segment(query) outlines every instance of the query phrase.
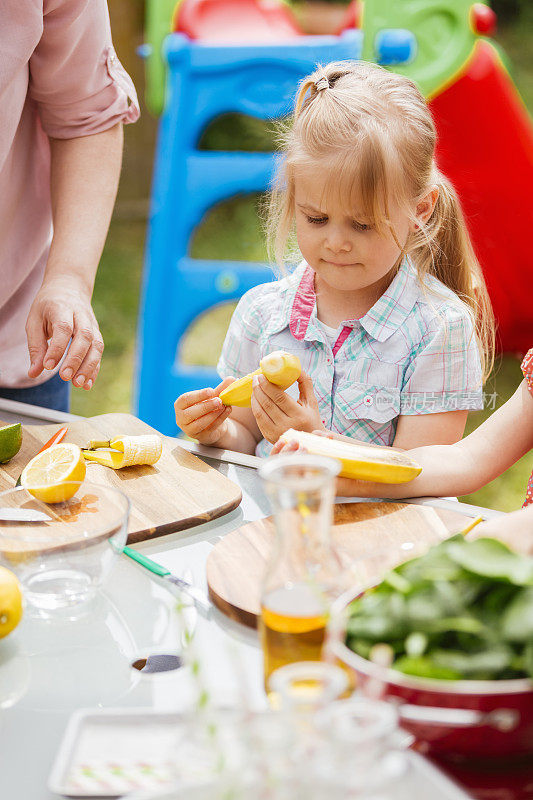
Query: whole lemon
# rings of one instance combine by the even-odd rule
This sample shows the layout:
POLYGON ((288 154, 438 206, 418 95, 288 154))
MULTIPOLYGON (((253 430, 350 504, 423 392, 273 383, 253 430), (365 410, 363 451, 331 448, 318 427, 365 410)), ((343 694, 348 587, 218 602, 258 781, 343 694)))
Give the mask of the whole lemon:
POLYGON ((18 624, 22 616, 22 593, 19 581, 11 571, 5 568, 0 566, 0 638, 7 636, 18 624))

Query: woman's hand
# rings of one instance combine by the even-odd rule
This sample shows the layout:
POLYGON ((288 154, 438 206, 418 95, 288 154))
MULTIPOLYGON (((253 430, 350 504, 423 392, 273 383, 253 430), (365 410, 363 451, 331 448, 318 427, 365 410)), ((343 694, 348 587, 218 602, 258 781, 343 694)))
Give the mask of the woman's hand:
POLYGON ((86 285, 75 276, 62 275, 44 281, 31 306, 26 325, 26 332, 31 365, 28 373, 29 377, 36 378, 44 369, 53 370, 69 348, 59 374, 64 381, 72 380, 73 385, 89 390, 93 385, 99 371, 104 345, 97 321, 91 306, 91 297, 86 285))
POLYGON ((223 404, 219 396, 222 391, 234 381, 234 377, 228 377, 215 388, 209 388, 193 391, 183 394, 176 400, 174 405, 177 424, 187 435, 198 440, 201 444, 210 445, 215 444, 227 431, 227 419, 231 412, 232 408, 223 404))
POLYGON ((323 425, 311 378, 306 374, 302 372, 298 380, 299 392, 299 400, 295 400, 288 395, 282 389, 271 383, 263 376, 254 376, 251 407, 258 426, 264 438, 273 443, 277 442, 280 436, 287 430, 291 428, 310 432, 316 429, 322 429, 323 425))

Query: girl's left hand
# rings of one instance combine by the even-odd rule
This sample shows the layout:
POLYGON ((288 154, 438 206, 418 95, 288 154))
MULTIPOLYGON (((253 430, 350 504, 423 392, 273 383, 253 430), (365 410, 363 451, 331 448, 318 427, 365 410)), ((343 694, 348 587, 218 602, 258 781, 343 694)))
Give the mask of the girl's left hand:
POLYGON ((286 430, 293 428, 298 430, 311 432, 317 429, 324 429, 311 379, 308 375, 302 372, 298 380, 299 392, 299 399, 296 401, 275 385, 271 383, 263 376, 254 377, 251 405, 252 411, 262 435, 271 443, 275 443, 286 430))

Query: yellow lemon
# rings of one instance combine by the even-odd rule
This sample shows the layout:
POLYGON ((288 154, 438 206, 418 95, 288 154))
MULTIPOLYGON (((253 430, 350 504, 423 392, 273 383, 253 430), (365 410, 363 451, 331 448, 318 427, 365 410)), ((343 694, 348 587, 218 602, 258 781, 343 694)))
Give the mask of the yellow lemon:
POLYGON ((8 462, 12 458, 19 452, 22 442, 22 428, 21 423, 12 424, 0 427, 0 464, 8 462))
POLYGON ((0 638, 7 636, 18 624, 22 616, 22 594, 20 585, 18 580, 12 572, 5 568, 0 566, 0 638))
POLYGON ((65 501, 75 494, 78 487, 74 484, 67 484, 71 481, 83 482, 86 472, 86 466, 81 449, 77 445, 66 443, 61 443, 52 446, 35 456, 25 468, 21 476, 21 484, 36 498, 46 503, 57 503, 65 501))

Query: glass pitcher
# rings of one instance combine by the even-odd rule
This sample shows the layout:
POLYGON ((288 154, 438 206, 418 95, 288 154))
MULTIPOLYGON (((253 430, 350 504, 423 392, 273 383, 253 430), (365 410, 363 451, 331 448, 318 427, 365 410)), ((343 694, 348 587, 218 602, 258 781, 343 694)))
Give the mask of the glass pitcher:
POLYGON ((325 631, 331 603, 345 589, 341 559, 330 539, 335 491, 335 480, 340 468, 338 462, 332 459, 308 455, 294 455, 274 457, 259 469, 271 502, 275 520, 276 540, 264 575, 261 597, 260 634, 264 657, 265 685, 268 693, 268 680, 272 672, 289 663, 320 660, 325 631))

